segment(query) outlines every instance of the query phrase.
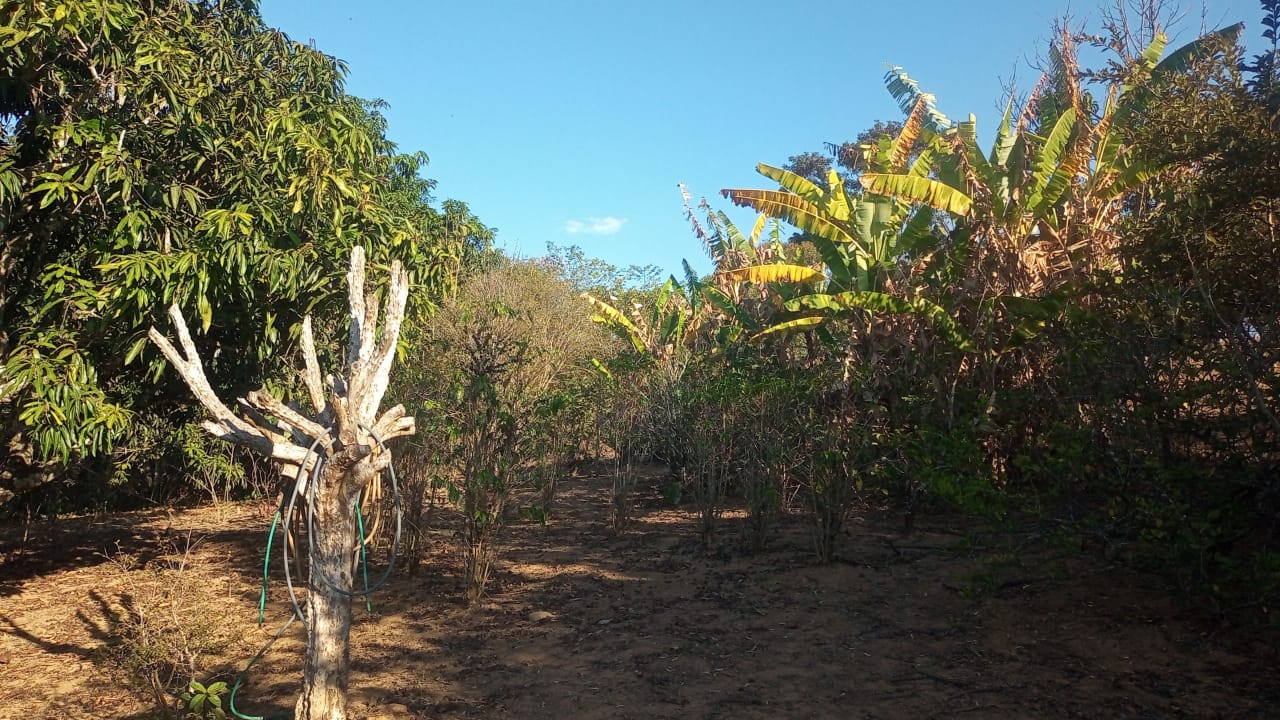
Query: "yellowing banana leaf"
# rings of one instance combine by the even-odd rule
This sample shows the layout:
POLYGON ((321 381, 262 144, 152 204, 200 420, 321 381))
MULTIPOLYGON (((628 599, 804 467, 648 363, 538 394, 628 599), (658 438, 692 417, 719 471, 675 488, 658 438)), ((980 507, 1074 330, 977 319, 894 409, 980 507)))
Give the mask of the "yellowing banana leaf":
POLYGON ((838 221, 848 220, 850 210, 843 189, 843 182, 834 170, 828 171, 828 188, 824 189, 808 179, 790 171, 761 163, 757 165, 757 171, 779 183, 782 187, 816 206, 825 214, 838 221))
POLYGON ((826 318, 819 316, 812 316, 794 319, 774 325, 753 336, 752 339, 756 339, 773 334, 812 329, 825 321, 826 318))
POLYGON ((910 202, 922 203, 958 216, 965 216, 970 212, 972 201, 966 194, 955 188, 932 179, 909 175, 864 173, 859 179, 868 192, 886 196, 897 197, 910 202))
POLYGON ((718 273, 716 277, 733 282, 747 282, 763 284, 781 282, 801 283, 814 282, 819 282, 825 279, 825 275, 821 272, 810 267, 791 264, 768 264, 742 268, 718 273))
POLYGON ((1093 174, 1096 177, 1108 173, 1117 159, 1122 146, 1120 132, 1112 132, 1118 106, 1119 95, 1113 91, 1108 96, 1102 112, 1095 126, 1093 134, 1096 139, 1095 144, 1096 168, 1093 174))
POLYGON ((897 137, 893 139, 888 155, 888 170, 895 173, 899 173, 906 169, 906 164, 920 134, 927 112, 927 99, 922 96, 917 98, 916 102, 897 137))
POLYGON ((823 216, 819 207, 794 194, 776 191, 727 189, 722 191, 722 195, 741 207, 749 207, 777 219, 787 222, 803 231, 840 243, 854 243, 854 238, 834 221, 823 216))
POLYGON ((824 213, 838 221, 844 222, 849 220, 851 211, 847 195, 844 189, 843 180, 835 169, 828 169, 827 183, 830 189, 820 206, 824 213))
POLYGON ((748 241, 752 248, 759 244, 761 235, 767 224, 768 216, 761 212, 758 216, 748 241))
POLYGON ((821 204, 825 197, 825 191, 820 187, 808 179, 788 170, 759 162, 756 169, 759 173, 775 181, 785 189, 799 196, 805 200, 815 205, 821 204))
POLYGON ((597 313, 592 318, 593 322, 606 326, 619 337, 632 343, 637 352, 644 353, 648 352, 639 329, 625 314, 607 302, 598 299, 584 292, 581 296, 590 303, 597 313))

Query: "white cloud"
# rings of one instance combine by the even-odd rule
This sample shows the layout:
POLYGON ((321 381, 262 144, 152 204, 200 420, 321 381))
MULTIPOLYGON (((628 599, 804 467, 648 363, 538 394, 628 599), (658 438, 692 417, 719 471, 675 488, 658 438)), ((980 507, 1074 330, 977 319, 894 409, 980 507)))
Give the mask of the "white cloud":
POLYGON ((589 217, 586 221, 578 220, 567 220, 564 226, 565 232, 572 234, 610 235, 620 231, 628 219, 607 216, 605 217, 589 217))

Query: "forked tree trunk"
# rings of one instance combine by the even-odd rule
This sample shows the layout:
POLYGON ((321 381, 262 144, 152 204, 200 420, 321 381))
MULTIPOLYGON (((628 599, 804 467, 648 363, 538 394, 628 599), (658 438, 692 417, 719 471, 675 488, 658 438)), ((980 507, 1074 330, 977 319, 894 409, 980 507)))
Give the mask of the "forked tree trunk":
POLYGON ((348 276, 350 327, 345 378, 328 379, 328 398, 319 372, 309 316, 302 325, 302 347, 305 364, 303 378, 314 409, 310 417, 263 391, 252 392, 238 402, 243 415, 237 415, 221 402, 209 385, 183 317, 176 305, 169 310, 183 353, 179 353, 164 335, 153 327, 148 334, 214 418, 204 423, 205 430, 227 441, 247 446, 279 462, 282 474, 302 484, 300 491, 314 509, 312 536, 309 546, 311 568, 306 606, 307 647, 302 689, 295 711, 296 720, 345 720, 350 669, 349 642, 353 582, 352 553, 358 542, 357 499, 392 461, 381 442, 414 433, 414 421, 400 405, 376 416, 386 387, 408 295, 408 279, 398 263, 393 264, 385 317, 380 334, 377 327, 378 311, 375 296, 364 297, 364 249, 355 247, 348 276), (310 447, 316 447, 324 459, 319 475, 310 447))

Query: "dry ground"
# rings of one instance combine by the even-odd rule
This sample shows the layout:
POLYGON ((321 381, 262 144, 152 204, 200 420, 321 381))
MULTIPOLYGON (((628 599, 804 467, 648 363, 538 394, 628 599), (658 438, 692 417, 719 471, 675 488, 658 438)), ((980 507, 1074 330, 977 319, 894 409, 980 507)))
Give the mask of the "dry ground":
MULTIPOLYGON (((608 530, 608 479, 591 475, 563 483, 557 515, 548 527, 520 523, 508 530, 499 577, 481 606, 465 608, 454 530, 436 528, 428 555, 416 575, 399 574, 374 598, 373 613, 358 607, 353 632, 352 716, 356 718, 841 718, 1258 718, 1280 716, 1280 670, 1273 632, 1242 633, 1205 624, 1180 607, 1160 581, 1016 534, 963 533, 960 519, 925 518, 905 537, 896 518, 856 518, 839 547, 840 562, 826 568, 812 565, 807 522, 801 514, 784 518, 769 546, 759 554, 745 553, 736 534, 740 518, 726 515, 716 547, 699 546, 692 510, 667 508, 653 490, 640 499, 631 531, 617 538, 608 530)), ((196 541, 187 572, 226 634, 223 656, 207 659, 207 671, 229 677, 265 642, 290 612, 281 581, 274 577, 266 627, 256 626, 257 577, 270 510, 241 504, 220 512, 214 508, 82 518, 38 526, 0 530, 0 720, 149 717, 147 700, 119 685, 103 662, 113 629, 147 570, 124 571, 106 556, 132 556, 140 568, 172 561, 172 551, 196 541)), ((288 709, 298 684, 300 643, 297 625, 255 668, 238 704, 249 715, 288 709)))

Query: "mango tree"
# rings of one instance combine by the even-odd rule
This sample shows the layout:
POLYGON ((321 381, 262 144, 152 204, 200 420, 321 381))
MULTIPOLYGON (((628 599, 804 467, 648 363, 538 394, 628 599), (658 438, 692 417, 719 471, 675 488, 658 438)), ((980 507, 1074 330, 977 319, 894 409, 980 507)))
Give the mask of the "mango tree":
MULTIPOLYGON (((400 153, 388 139, 379 106, 351 96, 344 89, 345 67, 332 58, 267 26, 250 0, 67 0, 0 3, 0 443, 17 450, 0 457, 0 499, 53 475, 75 482, 120 471, 116 458, 137 454, 138 425, 160 416, 184 423, 197 415, 180 388, 148 381, 162 367, 157 354, 146 351, 146 331, 174 301, 187 309, 195 332, 217 348, 208 368, 214 387, 251 388, 265 381, 262 361, 296 340, 302 314, 311 312, 318 327, 336 324, 343 313, 342 278, 349 249, 364 236, 382 239, 367 249, 376 264, 400 259, 411 276, 410 312, 445 293, 457 269, 482 254, 489 235, 460 202, 431 207, 432 182, 419 176, 427 158, 419 153, 400 153)), ((136 468, 121 480, 153 476, 149 468, 136 468)))
POLYGON ((400 404, 378 414, 389 380, 409 292, 409 278, 398 262, 393 263, 380 327, 377 293, 365 293, 366 267, 363 247, 353 248, 348 275, 349 325, 343 375, 322 378, 309 315, 302 323, 303 379, 313 412, 305 414, 265 390, 251 392, 239 401, 241 413, 237 414, 219 399, 208 379, 197 348, 178 304, 168 310, 181 350, 153 326, 148 335, 211 416, 203 427, 215 437, 250 448, 280 464, 281 473, 296 483, 309 508, 310 570, 306 607, 307 648, 302 690, 294 713, 298 720, 344 720, 350 671, 349 640, 353 586, 352 548, 360 544, 357 515, 359 498, 392 462, 386 441, 414 433, 415 423, 400 404))

